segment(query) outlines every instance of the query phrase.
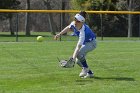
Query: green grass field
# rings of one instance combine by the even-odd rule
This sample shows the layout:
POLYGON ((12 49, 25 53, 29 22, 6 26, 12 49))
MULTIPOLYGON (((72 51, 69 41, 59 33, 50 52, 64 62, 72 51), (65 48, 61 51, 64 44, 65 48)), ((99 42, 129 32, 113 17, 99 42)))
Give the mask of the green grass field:
MULTIPOLYGON (((118 40, 115 38, 110 40, 109 38, 104 38, 107 40, 102 41, 98 40, 98 46, 96 50, 92 52, 87 55, 87 60, 90 67, 95 73, 95 77, 90 79, 82 79, 78 76, 81 70, 76 64, 74 68, 69 69, 61 68, 57 60, 57 57, 64 59, 69 58, 72 54, 75 47, 76 41, 61 41, 63 42, 55 41, 49 41, 45 40, 44 42, 36 42, 34 37, 29 37, 32 42, 0 42, 0 93, 139 93, 140 91, 140 41, 136 40, 124 40, 120 38, 118 40)), ((0 37, 3 38, 5 37, 0 37)))

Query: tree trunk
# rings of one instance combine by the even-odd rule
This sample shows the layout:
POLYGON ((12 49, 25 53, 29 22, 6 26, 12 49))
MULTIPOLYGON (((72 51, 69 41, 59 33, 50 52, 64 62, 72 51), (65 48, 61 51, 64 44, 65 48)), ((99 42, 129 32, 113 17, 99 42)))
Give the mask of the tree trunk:
MULTIPOLYGON (((128 38, 131 37, 132 37, 132 15, 130 13, 128 16, 128 38)), ((130 3, 128 3, 129 5, 129 11, 133 10, 132 9, 132 0, 127 1, 130 3)))
MULTIPOLYGON (((30 13, 26 13, 25 18, 25 31, 26 33, 25 32, 26 36, 30 36, 30 13)), ((27 0, 27 2, 26 6, 27 10, 30 10, 30 0, 27 0)))
POLYGON ((14 36, 15 35, 14 30, 15 32, 15 24, 16 26, 15 21, 16 21, 15 18, 16 20, 15 15, 16 14, 12 13, 10 14, 9 15, 9 27, 11 35, 14 36))
MULTIPOLYGON (((65 17, 65 13, 61 13, 61 30, 60 31, 65 28, 66 24, 65 17)), ((65 4, 64 0, 62 0, 62 10, 65 10, 65 4)), ((67 35, 67 33, 63 34, 66 35, 67 35)))
POLYGON ((139 39, 140 37, 140 14, 139 16, 139 39))
MULTIPOLYGON (((55 35, 55 33, 57 29, 57 27, 54 21, 53 20, 53 15, 50 13, 48 13, 49 24, 50 26, 51 34, 54 35, 55 35)), ((49 0, 44 0, 44 4, 46 5, 47 9, 52 10, 50 3, 50 2, 47 1, 49 0)))
POLYGON ((10 32, 12 36, 15 35, 13 28, 12 16, 11 18, 10 16, 9 20, 10 26, 9 24, 10 32))
POLYGON ((100 20, 101 24, 100 22, 101 29, 100 27, 101 31, 101 40, 103 40, 103 15, 101 13, 100 16, 101 22, 100 20))
POLYGON ((131 37, 132 37, 132 15, 130 13, 128 16, 128 38, 131 37))

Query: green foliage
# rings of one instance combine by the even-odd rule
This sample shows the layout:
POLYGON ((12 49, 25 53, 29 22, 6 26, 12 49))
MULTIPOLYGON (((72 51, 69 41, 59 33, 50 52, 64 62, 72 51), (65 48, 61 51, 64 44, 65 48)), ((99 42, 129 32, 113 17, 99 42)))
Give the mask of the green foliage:
MULTIPOLYGON (((102 29, 104 37, 105 36, 127 36, 128 25, 127 24, 128 19, 128 15, 113 15, 105 14, 101 15, 97 14, 89 14, 88 18, 87 19, 87 23, 94 31, 99 36, 101 36, 101 19, 103 23, 102 25, 103 25, 102 29)), ((98 11, 102 10, 105 11, 109 11, 128 10, 128 0, 72 0, 72 3, 73 9, 86 10, 93 10, 98 11)), ((138 22, 139 18, 138 15, 133 15, 133 36, 138 36, 139 34, 139 20, 138 22)), ((139 6, 140 1, 136 0, 133 0, 132 5, 133 10, 137 10, 137 12, 140 8, 140 4, 139 6)))
POLYGON ((72 8, 72 9, 83 10, 87 10, 88 6, 89 8, 89 3, 87 3, 91 0, 71 0, 72 8))
MULTIPOLYGON (((104 15, 96 14, 89 14, 87 22, 91 28, 95 31, 98 36, 102 35, 101 34, 101 19, 103 23, 102 25, 103 25, 102 29, 103 27, 103 35, 106 36, 127 36, 128 25, 126 25, 127 23, 127 16, 129 15, 117 15, 113 14, 115 15, 103 14, 104 15)), ((74 9, 87 10, 94 10, 101 11, 99 10, 107 11, 111 11, 124 10, 128 10, 128 5, 126 0, 73 0, 74 3, 72 5, 74 9), (90 3, 88 4, 85 3, 90 3), (86 5, 84 6, 81 5, 86 5), (89 6, 86 6, 87 5, 89 6)), ((139 26, 137 24, 139 24, 138 21, 134 21, 136 20, 140 20, 139 19, 137 15, 134 15, 133 18, 134 22, 132 23, 136 25, 133 25, 133 36, 138 36, 138 35, 139 29, 138 31, 139 26)), ((137 10, 140 9, 139 2, 138 0, 134 0, 133 3, 133 10, 137 10)))
MULTIPOLYGON (((77 9, 92 10, 98 10, 96 11, 102 10, 107 11, 105 10, 109 11, 113 11, 117 10, 116 7, 116 3, 119 1, 115 0, 75 0, 74 4, 72 5, 78 7, 78 6, 81 7, 77 9), (83 2, 85 4, 83 5, 88 5, 86 6, 82 6, 83 2)), ((111 16, 113 15, 102 15, 103 26, 104 34, 105 36, 109 36, 111 32, 109 31, 112 31, 115 27, 113 26, 117 25, 118 19, 117 21, 117 16, 115 15, 111 16), (106 26, 107 28, 107 29, 105 28, 106 26)), ((99 15, 95 14, 91 14, 87 17, 90 17, 88 18, 89 20, 87 22, 89 25, 97 34, 99 37, 101 34, 101 15, 97 14, 99 15)), ((118 31, 121 31, 117 29, 113 32, 118 33, 118 31)), ((118 36, 116 35, 118 34, 114 35, 112 36, 118 36)), ((122 35, 123 37, 123 34, 122 35)))
POLYGON ((117 0, 71 0, 72 4, 72 8, 75 9, 85 9, 88 10, 86 9, 93 10, 115 10, 116 9, 115 4, 119 1, 117 0))

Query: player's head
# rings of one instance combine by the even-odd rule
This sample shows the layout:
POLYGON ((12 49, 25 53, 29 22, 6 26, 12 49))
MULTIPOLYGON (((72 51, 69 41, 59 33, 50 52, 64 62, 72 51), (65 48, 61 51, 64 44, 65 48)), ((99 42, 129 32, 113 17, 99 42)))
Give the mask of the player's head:
POLYGON ((83 23, 85 22, 86 14, 86 12, 84 11, 80 11, 79 13, 75 15, 75 20, 76 20, 83 23))

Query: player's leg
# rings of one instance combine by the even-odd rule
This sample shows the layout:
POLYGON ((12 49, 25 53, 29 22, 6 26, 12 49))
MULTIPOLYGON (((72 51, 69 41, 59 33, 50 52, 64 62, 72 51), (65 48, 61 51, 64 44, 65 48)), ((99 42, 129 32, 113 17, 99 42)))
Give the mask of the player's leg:
POLYGON ((96 42, 90 42, 88 43, 87 43, 81 47, 80 51, 79 52, 77 57, 78 61, 78 64, 81 68, 82 66, 82 70, 80 74, 78 75, 81 77, 83 77, 87 75, 87 74, 93 76, 93 72, 89 69, 86 59, 87 58, 85 58, 87 53, 95 49, 96 47, 96 42), (79 65, 79 64, 80 64, 81 65, 79 65))
POLYGON ((77 66, 83 67, 83 66, 79 59, 76 58, 76 63, 79 65, 77 66))
POLYGON ((93 77, 93 72, 90 70, 85 58, 82 60, 78 62, 82 64, 79 66, 83 69, 82 70, 79 75, 81 77, 82 77, 86 76, 86 78, 88 73, 88 77, 91 76, 89 77, 93 77))
POLYGON ((82 69, 81 73, 79 75, 80 77, 87 76, 84 78, 89 77, 93 77, 93 73, 88 67, 88 71, 85 69, 83 67, 82 62, 81 64, 80 60, 76 59, 76 62, 82 69), (88 76, 87 74, 88 73, 88 76))

